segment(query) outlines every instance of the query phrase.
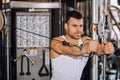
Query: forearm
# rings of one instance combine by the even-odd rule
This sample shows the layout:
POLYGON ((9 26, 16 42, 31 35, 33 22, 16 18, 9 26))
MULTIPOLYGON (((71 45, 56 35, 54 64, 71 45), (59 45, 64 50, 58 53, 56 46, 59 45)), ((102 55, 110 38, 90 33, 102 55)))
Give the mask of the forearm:
POLYGON ((81 52, 79 48, 74 46, 66 46, 61 44, 57 44, 60 46, 56 46, 56 44, 53 49, 56 53, 61 54, 67 55, 78 56, 82 53, 81 52))
POLYGON ((51 43, 51 49, 55 51, 56 53, 61 54, 67 55, 78 56, 82 54, 80 48, 74 45, 74 46, 63 45, 62 42, 55 42, 55 41, 51 43))

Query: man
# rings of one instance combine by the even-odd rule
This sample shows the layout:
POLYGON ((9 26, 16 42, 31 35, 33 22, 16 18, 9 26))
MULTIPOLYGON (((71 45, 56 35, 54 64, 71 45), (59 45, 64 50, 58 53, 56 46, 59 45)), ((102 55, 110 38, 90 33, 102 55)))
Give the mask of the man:
POLYGON ((89 53, 94 52, 99 55, 104 53, 105 54, 109 54, 113 53, 114 49, 113 44, 109 42, 105 42, 105 41, 101 44, 99 44, 97 40, 91 40, 91 38, 86 36, 82 37, 81 35, 83 34, 83 19, 82 14, 81 14, 77 11, 72 11, 68 13, 66 17, 66 21, 64 25, 64 27, 66 31, 66 35, 64 36, 56 37, 51 40, 51 52, 50 57, 51 55, 52 71, 52 76, 51 80, 80 80, 82 72, 85 66, 88 59, 89 58, 84 56, 91 54, 89 53))

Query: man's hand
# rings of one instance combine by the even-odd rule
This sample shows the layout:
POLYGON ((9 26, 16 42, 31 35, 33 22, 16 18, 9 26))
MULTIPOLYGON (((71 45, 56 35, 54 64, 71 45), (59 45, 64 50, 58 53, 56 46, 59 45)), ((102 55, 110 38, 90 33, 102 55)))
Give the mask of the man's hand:
POLYGON ((102 47, 104 54, 112 54, 114 51, 114 47, 112 43, 110 42, 103 41, 102 43, 102 47))
POLYGON ((98 46, 99 44, 97 40, 92 40, 88 42, 88 51, 89 53, 93 52, 97 52, 98 50, 98 46))

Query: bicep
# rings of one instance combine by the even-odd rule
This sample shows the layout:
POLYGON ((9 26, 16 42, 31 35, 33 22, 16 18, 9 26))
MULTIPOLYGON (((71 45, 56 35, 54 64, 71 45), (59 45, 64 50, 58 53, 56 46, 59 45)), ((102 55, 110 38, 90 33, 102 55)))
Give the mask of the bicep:
POLYGON ((51 58, 55 58, 59 56, 55 51, 51 49, 50 52, 50 56, 51 58))
POLYGON ((55 38, 51 40, 51 49, 55 51, 56 53, 61 54, 64 52, 61 50, 63 50, 62 47, 63 49, 62 40, 63 39, 55 38))

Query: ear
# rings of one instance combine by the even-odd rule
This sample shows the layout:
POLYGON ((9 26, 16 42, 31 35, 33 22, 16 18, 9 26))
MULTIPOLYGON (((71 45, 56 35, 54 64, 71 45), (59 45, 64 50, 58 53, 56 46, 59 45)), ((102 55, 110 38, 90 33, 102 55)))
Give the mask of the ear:
POLYGON ((68 28, 68 24, 66 22, 64 25, 65 30, 69 29, 68 28))

